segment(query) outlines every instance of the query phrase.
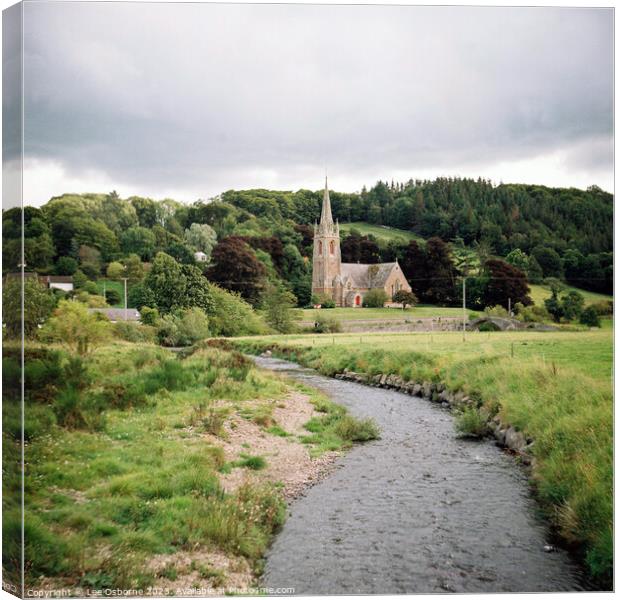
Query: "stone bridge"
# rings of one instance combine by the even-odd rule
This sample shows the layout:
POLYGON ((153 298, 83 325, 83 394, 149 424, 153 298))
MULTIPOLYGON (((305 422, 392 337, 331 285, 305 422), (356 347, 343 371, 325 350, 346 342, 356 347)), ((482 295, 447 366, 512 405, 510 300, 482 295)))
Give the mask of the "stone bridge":
POLYGON ((555 330, 556 328, 552 326, 539 323, 530 323, 522 322, 516 319, 491 316, 486 316, 470 321, 467 325, 467 329, 472 330, 479 330, 482 325, 489 324, 492 329, 499 331, 505 331, 531 329, 540 330, 555 330))

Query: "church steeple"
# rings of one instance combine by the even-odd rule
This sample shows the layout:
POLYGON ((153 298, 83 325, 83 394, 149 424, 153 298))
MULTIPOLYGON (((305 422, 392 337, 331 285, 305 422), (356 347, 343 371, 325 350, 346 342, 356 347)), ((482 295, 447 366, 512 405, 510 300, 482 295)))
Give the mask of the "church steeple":
POLYGON ((325 180, 325 186, 323 199, 321 216, 320 223, 323 225, 329 224, 329 225, 333 224, 333 220, 332 216, 328 185, 326 175, 325 180))
POLYGON ((341 266, 341 258, 339 232, 339 225, 333 221, 328 185, 326 176, 320 222, 314 228, 313 268, 312 277, 312 293, 318 295, 326 295, 335 300, 337 305, 342 305, 342 289, 340 276, 341 266))

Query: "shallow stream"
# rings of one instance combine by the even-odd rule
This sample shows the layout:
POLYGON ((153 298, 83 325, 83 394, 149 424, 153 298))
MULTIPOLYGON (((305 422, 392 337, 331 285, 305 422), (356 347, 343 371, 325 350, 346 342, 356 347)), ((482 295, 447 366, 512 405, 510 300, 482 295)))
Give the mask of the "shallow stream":
POLYGON ((323 391, 358 417, 373 417, 381 429, 381 440, 356 446, 338 461, 337 469, 290 506, 287 522, 268 553, 263 581, 265 587, 294 587, 296 594, 380 594, 450 592, 532 592, 580 590, 580 572, 567 553, 559 548, 551 551, 548 527, 539 517, 523 470, 491 441, 477 442, 456 438, 451 413, 425 400, 397 392, 328 378, 292 363, 272 358, 256 358, 258 366, 285 374, 323 391))

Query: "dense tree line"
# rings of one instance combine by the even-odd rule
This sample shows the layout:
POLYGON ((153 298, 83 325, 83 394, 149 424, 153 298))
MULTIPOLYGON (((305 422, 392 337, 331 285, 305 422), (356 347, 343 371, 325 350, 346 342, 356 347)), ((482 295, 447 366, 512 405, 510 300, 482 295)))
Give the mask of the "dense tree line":
MULTIPOLYGON (((322 191, 229 190, 214 200, 183 204, 169 199, 160 201, 134 196, 123 200, 116 193, 55 196, 41 208, 26 207, 23 212, 24 230, 24 254, 26 269, 43 274, 72 275, 80 285, 106 275, 114 279, 128 277, 132 303, 144 301, 145 288, 139 284, 161 252, 185 267, 185 275, 196 272, 258 306, 265 289, 286 289, 303 306, 310 302, 313 224, 320 216, 322 191), (205 262, 195 262, 195 252, 204 252, 205 262)), ((459 280, 467 251, 478 256, 478 267, 471 288, 482 303, 490 272, 505 280, 512 267, 535 283, 552 276, 577 287, 612 294, 613 280, 612 227, 613 197, 594 186, 586 191, 523 185, 493 185, 485 180, 439 179, 401 183, 378 182, 373 188, 352 194, 331 192, 333 215, 341 221, 364 221, 409 230, 427 239, 424 243, 385 242, 352 230, 341 242, 343 262, 373 263, 399 260, 420 302, 452 304, 460 299, 459 280), (501 268, 488 260, 503 259, 501 268)), ((20 263, 22 210, 15 208, 3 212, 3 271, 15 271, 20 263)))

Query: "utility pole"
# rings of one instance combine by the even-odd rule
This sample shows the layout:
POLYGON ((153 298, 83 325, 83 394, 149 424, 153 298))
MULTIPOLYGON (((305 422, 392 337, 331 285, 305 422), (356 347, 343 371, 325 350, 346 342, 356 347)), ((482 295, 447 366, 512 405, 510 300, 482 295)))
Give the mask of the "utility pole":
POLYGON ((463 327, 462 332, 463 338, 463 342, 465 342, 466 320, 466 277, 467 276, 463 275, 462 284, 462 295, 463 317, 463 327))
POLYGON ((126 321, 128 320, 127 305, 127 278, 123 278, 124 286, 124 320, 126 321))

